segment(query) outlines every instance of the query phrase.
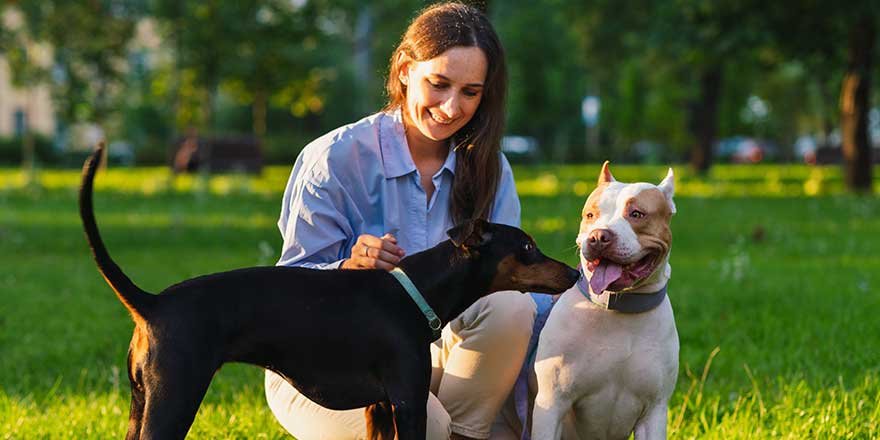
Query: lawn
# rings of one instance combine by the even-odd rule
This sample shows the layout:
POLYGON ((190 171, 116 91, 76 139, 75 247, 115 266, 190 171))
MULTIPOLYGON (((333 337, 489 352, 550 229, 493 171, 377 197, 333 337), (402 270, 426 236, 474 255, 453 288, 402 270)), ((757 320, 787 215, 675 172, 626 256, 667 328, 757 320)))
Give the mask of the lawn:
MULTIPOLYGON (((880 438, 880 242, 880 199, 842 194, 839 169, 798 166, 720 166, 705 180, 676 167, 678 213, 673 219, 672 278, 670 292, 681 342, 681 371, 669 416, 670 437, 708 439, 819 438, 880 438)), ((0 171, 0 438, 120 438, 126 429, 129 397, 124 358, 132 326, 127 313, 97 273, 81 231, 76 205, 77 171, 45 171, 29 184, 16 169, 0 171)), ((228 176, 171 178, 164 169, 110 170, 97 176, 96 215, 110 252, 133 280, 151 292, 187 277, 245 266, 273 264, 281 247, 275 223, 288 168, 270 168, 259 178, 228 176)), ((523 209, 523 224, 547 254, 576 264, 574 241, 582 203, 594 184, 598 165, 516 168, 523 209)), ((286 438, 263 401, 262 370, 252 366, 226 365, 215 378, 192 428, 190 438, 286 438)), ((620 166, 613 169, 619 180, 661 180, 663 168, 620 166)))

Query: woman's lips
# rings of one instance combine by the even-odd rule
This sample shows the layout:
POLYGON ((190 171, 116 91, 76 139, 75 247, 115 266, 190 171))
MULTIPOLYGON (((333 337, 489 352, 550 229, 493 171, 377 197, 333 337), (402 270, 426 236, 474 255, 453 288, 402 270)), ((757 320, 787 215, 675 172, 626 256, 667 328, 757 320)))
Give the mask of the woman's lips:
POLYGON ((432 113, 429 109, 428 113, 433 121, 441 125, 451 125, 454 120, 437 116, 433 111, 432 113))

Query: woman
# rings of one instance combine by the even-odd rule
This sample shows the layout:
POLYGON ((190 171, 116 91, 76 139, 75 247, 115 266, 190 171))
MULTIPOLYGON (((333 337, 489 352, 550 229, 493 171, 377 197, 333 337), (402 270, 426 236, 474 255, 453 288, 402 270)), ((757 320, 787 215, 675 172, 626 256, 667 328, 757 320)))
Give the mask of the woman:
MULTIPOLYGON (((298 157, 285 192, 279 225, 284 241, 280 264, 320 268, 393 269, 405 255, 426 249, 446 239, 446 231, 462 220, 474 217, 519 226, 520 207, 510 166, 500 152, 507 76, 503 49, 487 18, 475 8, 456 3, 445 3, 428 8, 412 22, 392 56, 386 87, 390 101, 382 112, 333 131, 309 144, 298 157)), ((428 439, 489 439, 495 419, 516 378, 526 350, 536 307, 528 295, 496 293, 479 301, 443 329, 442 337, 431 346, 433 363, 431 391, 428 402, 428 439)), ((266 383, 268 403, 281 424, 298 439, 361 439, 365 436, 364 410, 332 411, 312 403, 276 374, 267 371, 266 383)))

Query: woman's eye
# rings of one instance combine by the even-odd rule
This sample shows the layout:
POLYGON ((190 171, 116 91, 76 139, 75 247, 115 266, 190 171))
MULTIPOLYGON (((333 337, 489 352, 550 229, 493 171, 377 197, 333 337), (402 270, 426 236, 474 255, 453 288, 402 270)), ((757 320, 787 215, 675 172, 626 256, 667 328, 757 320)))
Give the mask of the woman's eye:
POLYGON ((437 83, 429 81, 428 81, 430 85, 434 88, 440 90, 440 89, 444 89, 448 86, 445 84, 441 83, 437 83))
POLYGON ((463 92, 465 96, 471 97, 475 97, 479 95, 479 92, 474 90, 464 90, 463 92))
POLYGON ((640 211, 636 210, 633 210, 630 215, 633 218, 642 218, 646 215, 640 211))

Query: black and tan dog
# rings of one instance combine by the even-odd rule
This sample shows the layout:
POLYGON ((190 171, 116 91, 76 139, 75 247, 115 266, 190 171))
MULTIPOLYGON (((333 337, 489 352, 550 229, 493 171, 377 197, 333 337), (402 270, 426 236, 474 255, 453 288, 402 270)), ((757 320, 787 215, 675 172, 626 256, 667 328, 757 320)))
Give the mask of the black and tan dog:
MULTIPOLYGON (((277 372, 310 399, 327 408, 339 410, 365 407, 371 438, 394 439, 395 429, 400 440, 424 440, 430 369, 429 345, 434 337, 421 310, 393 275, 381 270, 319 270, 291 267, 252 267, 193 278, 167 288, 159 295, 150 294, 136 286, 110 257, 98 233, 92 206, 92 185, 101 154, 100 149, 85 163, 80 194, 80 215, 99 270, 133 317, 135 327, 128 354, 128 368, 132 397, 127 439, 184 439, 215 372, 225 362, 246 362, 277 372)), ((482 297, 494 291, 508 290, 559 293, 576 283, 579 272, 542 254, 529 236, 517 228, 474 220, 448 231, 452 239, 402 260, 400 265, 444 324, 482 297)))

